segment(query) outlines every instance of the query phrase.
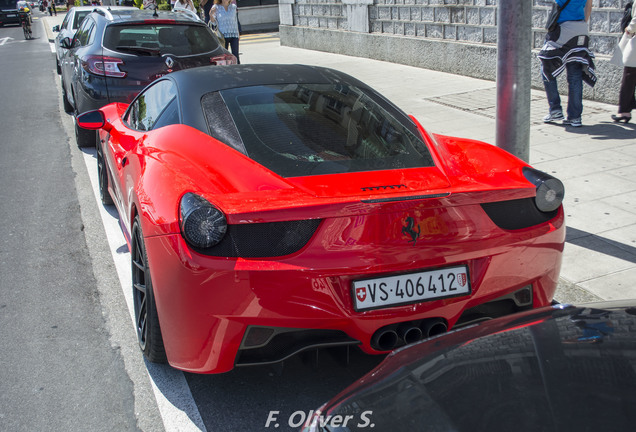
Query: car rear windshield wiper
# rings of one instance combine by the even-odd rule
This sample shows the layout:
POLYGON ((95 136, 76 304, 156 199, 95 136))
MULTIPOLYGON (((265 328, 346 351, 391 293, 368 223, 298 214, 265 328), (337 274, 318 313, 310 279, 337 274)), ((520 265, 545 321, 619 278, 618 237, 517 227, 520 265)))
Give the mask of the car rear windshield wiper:
POLYGON ((118 46, 117 45, 116 50, 121 51, 125 51, 143 54, 148 55, 159 55, 160 53, 160 49, 156 48, 143 47, 137 46, 118 46))

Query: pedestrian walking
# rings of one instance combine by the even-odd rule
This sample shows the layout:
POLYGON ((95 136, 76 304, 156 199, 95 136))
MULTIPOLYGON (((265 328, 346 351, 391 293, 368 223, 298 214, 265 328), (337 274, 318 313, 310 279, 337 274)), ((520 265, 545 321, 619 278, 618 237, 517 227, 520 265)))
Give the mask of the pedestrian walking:
POLYGON ((544 122, 549 123, 563 120, 563 124, 578 127, 582 126, 582 119, 583 105, 582 101, 583 89, 583 82, 591 86, 595 86, 596 78, 593 61, 594 55, 589 49, 589 37, 588 22, 591 14, 592 0, 554 0, 561 11, 558 19, 556 28, 548 33, 543 47, 538 56, 541 61, 541 72, 550 112, 543 118, 544 122), (567 75, 568 91, 567 118, 564 117, 556 78, 565 70, 567 75))
POLYGON ((196 13, 196 9, 192 0, 176 0, 176 1, 174 5, 173 10, 188 10, 193 12, 196 13))
POLYGON ((234 0, 214 0, 214 5, 211 10, 211 20, 216 22, 219 30, 225 39, 225 48, 230 47, 232 53, 237 59, 237 63, 240 64, 239 55, 239 36, 238 19, 237 6, 234 0))
POLYGON ((145 10, 153 10, 153 11, 157 9, 157 1, 155 0, 143 0, 143 4, 142 2, 143 8, 145 10))
POLYGON ((635 95, 636 87, 636 15, 636 2, 633 2, 631 10, 631 19, 625 28, 623 38, 627 39, 626 44, 620 44, 624 45, 622 59, 624 68, 619 93, 618 115, 611 115, 613 121, 618 122, 622 121, 626 123, 631 120, 631 113, 632 109, 636 109, 636 99, 635 95))

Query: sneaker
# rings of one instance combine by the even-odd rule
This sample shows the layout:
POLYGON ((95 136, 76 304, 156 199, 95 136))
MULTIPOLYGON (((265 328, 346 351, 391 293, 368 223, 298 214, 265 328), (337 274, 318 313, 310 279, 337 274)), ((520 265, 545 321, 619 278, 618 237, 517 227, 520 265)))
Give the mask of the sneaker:
POLYGON ((564 126, 565 125, 568 125, 574 127, 581 127, 582 125, 581 117, 576 119, 568 119, 563 121, 564 126))
POLYGON ((553 111, 555 112, 551 112, 543 118, 544 123, 550 123, 552 122, 564 120, 564 117, 562 111, 553 111))

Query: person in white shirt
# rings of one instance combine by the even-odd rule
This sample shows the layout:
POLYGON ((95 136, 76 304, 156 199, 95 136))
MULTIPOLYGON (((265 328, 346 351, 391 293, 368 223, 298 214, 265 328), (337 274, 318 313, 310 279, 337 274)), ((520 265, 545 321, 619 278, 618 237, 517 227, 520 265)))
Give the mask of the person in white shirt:
POLYGON ((232 53, 237 59, 237 63, 240 64, 239 55, 239 38, 238 17, 237 6, 235 0, 214 0, 214 5, 210 12, 211 20, 215 21, 219 30, 225 39, 225 48, 230 47, 232 53))
MULTIPOLYGON (((636 85, 636 49, 632 49, 628 55, 623 58, 624 63, 624 67, 619 96, 618 115, 612 115, 611 117, 614 122, 620 122, 622 121, 626 123, 630 121, 632 117, 631 111, 636 108, 636 99, 635 95, 636 85)), ((636 37, 636 2, 632 4, 631 19, 624 31, 626 37, 631 39, 636 37)))
POLYGON ((196 9, 194 5, 192 0, 176 0, 173 10, 189 10, 195 13, 196 13, 196 9))

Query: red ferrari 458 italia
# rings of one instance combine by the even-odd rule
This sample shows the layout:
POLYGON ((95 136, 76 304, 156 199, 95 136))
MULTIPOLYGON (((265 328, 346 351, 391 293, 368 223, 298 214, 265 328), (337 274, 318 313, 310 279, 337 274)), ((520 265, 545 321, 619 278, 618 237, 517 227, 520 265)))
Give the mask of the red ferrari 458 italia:
POLYGON ((373 89, 350 76, 331 69, 298 65, 238 65, 194 68, 166 75, 145 88, 131 104, 114 103, 78 117, 80 127, 100 130, 97 160, 102 201, 116 206, 131 252, 133 294, 139 343, 149 361, 166 361, 184 371, 219 374, 238 366, 278 362, 304 350, 334 346, 357 346, 368 354, 378 354, 461 325, 550 304, 556 288, 565 236, 562 182, 494 146, 481 142, 432 134, 373 89))

